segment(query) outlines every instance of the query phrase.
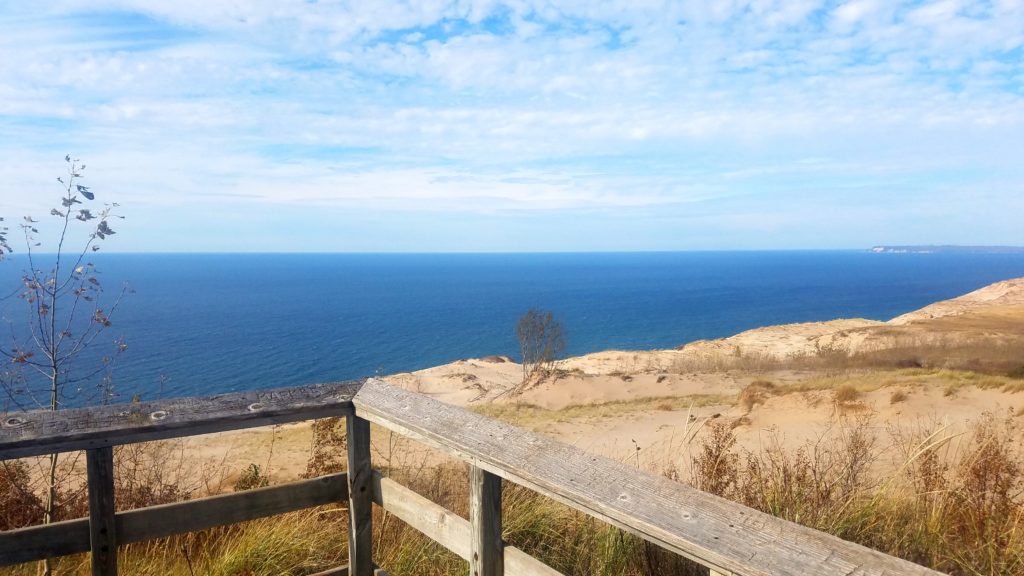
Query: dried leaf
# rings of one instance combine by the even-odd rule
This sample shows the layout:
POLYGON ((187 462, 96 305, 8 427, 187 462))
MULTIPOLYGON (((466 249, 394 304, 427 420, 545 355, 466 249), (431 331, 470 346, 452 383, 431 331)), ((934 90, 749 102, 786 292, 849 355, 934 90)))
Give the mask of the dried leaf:
POLYGON ((100 222, 97 228, 97 233, 102 239, 107 235, 114 235, 116 232, 109 228, 106 219, 100 222))

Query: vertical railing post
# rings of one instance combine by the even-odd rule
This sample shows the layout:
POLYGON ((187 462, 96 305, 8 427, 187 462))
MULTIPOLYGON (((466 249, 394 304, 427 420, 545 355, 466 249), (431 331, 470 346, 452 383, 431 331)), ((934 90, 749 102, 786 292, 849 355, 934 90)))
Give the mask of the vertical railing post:
POLYGON ((372 576, 374 570, 372 556, 372 504, 371 481, 372 476, 370 450, 370 422, 353 415, 346 417, 348 456, 348 469, 347 474, 349 498, 349 576, 372 576))
POLYGON ((469 518, 471 526, 470 576, 504 576, 503 555, 501 496, 501 478, 475 466, 470 466, 470 497, 469 518))
POLYGON ((93 576, 117 576, 117 543, 114 520, 115 513, 113 471, 113 447, 86 450, 87 470, 91 564, 93 576))

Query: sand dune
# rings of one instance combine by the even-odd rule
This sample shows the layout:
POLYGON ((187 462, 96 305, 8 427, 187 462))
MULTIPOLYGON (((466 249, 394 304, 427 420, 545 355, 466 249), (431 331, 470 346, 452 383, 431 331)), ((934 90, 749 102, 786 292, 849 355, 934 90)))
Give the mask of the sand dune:
MULTIPOLYGON (((672 350, 598 352, 560 361, 554 374, 521 390, 522 366, 505 357, 468 359, 423 370, 385 377, 396 385, 495 416, 606 455, 657 470, 672 468, 685 472, 694 446, 691 438, 718 421, 732 426, 740 445, 755 451, 776 444, 790 448, 810 439, 836 433, 849 419, 867 417, 878 437, 880 461, 900 460, 890 435, 891 428, 948 425, 948 434, 956 434, 985 411, 1024 416, 1024 382, 993 374, 998 360, 1024 365, 1024 279, 1010 280, 883 322, 860 319, 846 319, 758 328, 719 340, 693 342, 672 350), (897 360, 929 361, 922 369, 857 363, 858 354, 888 352, 897 360), (738 400, 740 393, 755 380, 771 390, 750 406, 738 400), (947 370, 942 362, 952 358, 979 360, 975 370, 947 370), (854 398, 839 402, 836 390, 850 388, 854 398), (991 350, 1001 351, 1001 357, 973 356, 991 350)), ((309 442, 308 425, 279 428, 274 434, 274 457, 261 456, 270 444, 270 431, 252 431, 224 436, 218 442, 201 444, 195 453, 240 471, 251 462, 267 462, 277 478, 290 478, 302 473, 309 442)), ((375 457, 388 460, 426 458, 410 443, 385 434, 375 439, 375 457)))
MULTIPOLYGON (((532 411, 518 423, 613 457, 657 459, 664 466, 667 459, 684 468, 689 456, 680 444, 695 427, 720 420, 733 426, 741 445, 754 449, 765 446, 768 436, 790 447, 829 432, 851 416, 868 414, 881 437, 891 426, 944 422, 957 431, 984 411, 1024 414, 1024 393, 1015 392, 1015 381, 996 376, 946 370, 941 366, 913 370, 843 365, 841 369, 797 360, 814 360, 826 352, 844 356, 907 349, 909 354, 931 349, 944 356, 977 343, 1012 343, 1024 333, 1024 279, 1009 280, 884 322, 861 319, 847 319, 763 327, 718 340, 692 342, 674 350, 598 352, 560 361, 557 374, 516 393, 522 378, 521 366, 513 362, 495 363, 472 359, 387 378, 393 383, 431 395, 446 402, 487 411, 487 405, 506 405, 498 414, 515 421, 518 412, 532 411), (766 381, 780 391, 748 410, 737 403, 736 396, 753 381, 766 381), (839 405, 834 390, 846 386, 858 390, 856 401, 839 405), (894 391, 906 397, 893 402, 894 391)), ((1018 364, 1024 364, 1024 350, 1021 346, 1018 364)))

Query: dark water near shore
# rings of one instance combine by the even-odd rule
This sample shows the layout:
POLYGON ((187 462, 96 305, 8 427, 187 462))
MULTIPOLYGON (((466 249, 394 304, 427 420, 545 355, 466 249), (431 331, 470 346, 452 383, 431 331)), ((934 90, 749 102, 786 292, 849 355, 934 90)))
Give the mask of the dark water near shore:
MULTIPOLYGON (((137 392, 144 398, 198 394, 336 380, 419 369, 463 358, 497 354, 516 355, 514 324, 531 306, 553 311, 566 327, 567 353, 574 355, 606 349, 671 348, 695 339, 720 337, 763 325, 853 317, 884 319, 1012 277, 1024 276, 1024 254, 874 254, 856 251, 811 251, 807 252, 721 252, 554 254, 314 255, 308 254, 104 255, 96 259, 108 294, 126 280, 135 292, 122 302, 108 331, 95 343, 93 353, 107 353, 114 338, 123 335, 130 348, 118 361, 115 383, 123 401, 137 392)), ((0 293, 15 289, 24 262, 15 259, 0 263, 0 293)), ((24 320, 23 302, 12 297, 0 303, 4 323, 24 320)))

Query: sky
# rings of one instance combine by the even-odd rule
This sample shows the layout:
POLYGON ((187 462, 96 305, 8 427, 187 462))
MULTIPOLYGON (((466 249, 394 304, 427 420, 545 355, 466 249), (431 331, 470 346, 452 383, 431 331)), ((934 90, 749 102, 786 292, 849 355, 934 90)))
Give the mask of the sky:
POLYGON ((879 244, 1024 245, 1024 0, 897 0, 499 1, 347 2, 276 0, 77 1, 0 1, 0 214, 13 229, 23 215, 34 215, 50 231, 66 154, 81 159, 97 204, 117 201, 121 215, 104 249, 137 252, 270 252, 595 251, 864 248, 879 244))

